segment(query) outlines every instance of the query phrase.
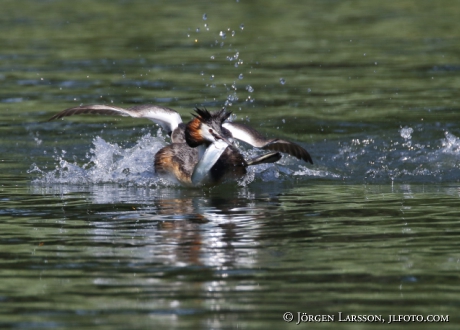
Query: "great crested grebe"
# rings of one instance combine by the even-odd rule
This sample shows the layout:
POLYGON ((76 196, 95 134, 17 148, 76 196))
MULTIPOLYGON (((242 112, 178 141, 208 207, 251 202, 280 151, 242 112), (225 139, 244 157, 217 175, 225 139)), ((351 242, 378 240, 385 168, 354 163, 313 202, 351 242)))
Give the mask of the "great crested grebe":
POLYGON ((159 150, 155 156, 154 164, 155 172, 161 177, 176 181, 187 186, 216 185, 226 179, 237 178, 245 176, 247 166, 265 163, 273 163, 282 158, 280 152, 287 153, 312 164, 312 160, 308 152, 300 146, 294 143, 279 139, 266 139, 258 132, 244 124, 225 121, 232 115, 224 109, 210 113, 205 109, 195 108, 194 118, 185 125, 180 116, 176 111, 169 108, 152 105, 141 105, 132 107, 128 109, 106 105, 89 105, 70 108, 62 111, 51 117, 48 121, 78 114, 94 114, 126 116, 149 119, 162 127, 169 134, 172 143, 159 150), (258 148, 273 151, 246 161, 233 142, 234 138, 240 140, 258 148))

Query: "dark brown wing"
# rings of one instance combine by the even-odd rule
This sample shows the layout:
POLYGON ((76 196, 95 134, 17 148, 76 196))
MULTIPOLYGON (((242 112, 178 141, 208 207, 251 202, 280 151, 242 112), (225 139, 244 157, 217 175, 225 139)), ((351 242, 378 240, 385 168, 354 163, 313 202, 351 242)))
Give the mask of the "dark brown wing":
POLYGON ((310 155, 304 148, 299 145, 285 140, 277 139, 267 139, 261 134, 257 131, 246 125, 239 123, 229 122, 225 122, 222 126, 230 132, 234 138, 250 144, 255 147, 264 149, 269 150, 283 152, 296 157, 312 164, 314 164, 310 155))
POLYGON ((263 146, 262 149, 281 152, 286 153, 304 161, 313 164, 312 158, 308 152, 303 148, 301 146, 291 142, 279 139, 275 139, 263 146))

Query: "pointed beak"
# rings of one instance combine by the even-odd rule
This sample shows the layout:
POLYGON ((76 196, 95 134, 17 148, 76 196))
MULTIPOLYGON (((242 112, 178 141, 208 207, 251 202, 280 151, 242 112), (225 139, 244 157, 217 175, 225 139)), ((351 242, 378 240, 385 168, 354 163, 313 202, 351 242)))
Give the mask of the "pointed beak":
POLYGON ((232 145, 232 144, 229 140, 222 136, 216 133, 212 130, 209 130, 210 134, 217 140, 221 140, 228 144, 228 145, 232 145))

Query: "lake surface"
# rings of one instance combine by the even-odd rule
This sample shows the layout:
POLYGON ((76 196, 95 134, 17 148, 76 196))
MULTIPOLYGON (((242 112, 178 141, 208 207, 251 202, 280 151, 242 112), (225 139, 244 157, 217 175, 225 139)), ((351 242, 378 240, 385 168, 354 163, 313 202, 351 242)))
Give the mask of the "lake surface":
MULTIPOLYGON (((367 329, 385 321, 391 329, 457 329, 459 325, 460 253, 460 105, 460 5, 452 1, 274 1, 84 1, 4 1, 0 15, 0 169, 0 327, 7 329, 215 329, 320 328, 367 329), (82 104, 111 104, 124 107, 149 103, 175 108, 186 121, 195 106, 216 110, 224 106, 235 116, 267 136, 291 140, 305 147, 313 157, 314 166, 285 155, 279 163, 256 166, 241 180, 210 189, 190 189, 158 181, 153 170, 153 156, 170 139, 150 121, 116 117, 78 116, 47 123, 47 119, 61 110, 82 104), (358 314, 376 322, 358 322, 358 314), (334 322, 318 322, 318 315, 334 322)), ((246 158, 258 153, 243 143, 239 144, 246 158)))

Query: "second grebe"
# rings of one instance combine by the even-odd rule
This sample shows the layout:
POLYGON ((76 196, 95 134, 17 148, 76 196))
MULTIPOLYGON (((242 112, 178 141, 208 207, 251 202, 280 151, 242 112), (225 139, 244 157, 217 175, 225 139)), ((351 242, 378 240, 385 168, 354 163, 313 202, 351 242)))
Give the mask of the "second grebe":
POLYGON ((58 119, 62 117, 88 113, 94 114, 127 116, 149 119, 162 127, 171 137, 171 144, 160 149, 155 156, 154 165, 156 173, 160 176, 180 183, 187 186, 216 185, 226 179, 238 178, 246 175, 246 168, 251 165, 275 162, 282 158, 280 152, 287 153, 307 162, 313 163, 309 153, 302 147, 294 143, 279 139, 266 139, 258 132, 244 124, 225 121, 232 115, 224 109, 213 112, 196 108, 194 117, 189 123, 184 124, 179 114, 175 110, 154 105, 145 105, 135 106, 128 109, 106 105, 89 105, 70 108, 62 111, 53 116, 49 120, 58 119), (241 153, 233 143, 234 138, 240 140, 258 148, 273 151, 246 161, 241 153))

